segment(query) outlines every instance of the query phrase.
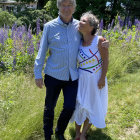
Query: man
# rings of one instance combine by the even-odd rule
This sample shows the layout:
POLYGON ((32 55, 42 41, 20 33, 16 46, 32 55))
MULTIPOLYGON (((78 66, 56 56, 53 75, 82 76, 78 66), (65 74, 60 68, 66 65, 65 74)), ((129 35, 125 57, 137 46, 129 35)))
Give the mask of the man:
MULTIPOLYGON (((53 133, 54 107, 55 108, 57 100, 62 88, 63 92, 64 100, 63 109, 58 120, 55 134, 56 134, 57 139, 61 140, 65 140, 64 136, 64 132, 75 108, 76 99, 78 83, 77 78, 78 80, 77 60, 78 48, 80 44, 81 36, 77 30, 78 20, 71 18, 74 12, 76 7, 76 0, 57 0, 57 6, 59 10, 59 17, 45 24, 38 54, 35 61, 35 65, 34 69, 35 79, 36 85, 40 88, 44 87, 43 86, 42 70, 47 51, 49 50, 50 54, 47 60, 46 65, 44 70, 45 76, 44 81, 46 88, 46 94, 44 112, 44 130, 45 140, 51 140, 51 136, 53 133)), ((102 46, 108 46, 108 43, 105 42, 102 46)))

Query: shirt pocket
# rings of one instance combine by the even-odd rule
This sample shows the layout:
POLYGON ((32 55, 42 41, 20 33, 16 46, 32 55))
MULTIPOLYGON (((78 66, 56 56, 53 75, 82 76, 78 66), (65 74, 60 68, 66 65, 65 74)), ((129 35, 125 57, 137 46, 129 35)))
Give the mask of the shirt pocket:
POLYGON ((49 39, 49 43, 52 47, 57 48, 65 48, 65 46, 67 43, 67 38, 65 34, 61 32, 57 32, 53 34, 52 34, 49 39))

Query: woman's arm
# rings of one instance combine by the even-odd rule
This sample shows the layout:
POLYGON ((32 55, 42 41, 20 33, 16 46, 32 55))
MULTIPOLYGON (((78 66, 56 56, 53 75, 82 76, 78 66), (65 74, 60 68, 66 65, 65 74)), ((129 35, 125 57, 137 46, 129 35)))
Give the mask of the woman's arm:
POLYGON ((103 63, 102 67, 102 71, 101 76, 98 82, 98 85, 99 89, 103 88, 105 85, 105 79, 108 68, 109 60, 109 54, 107 46, 106 48, 104 47, 102 47, 102 42, 105 40, 103 39, 105 38, 101 37, 100 36, 98 46, 100 54, 102 58, 103 63))

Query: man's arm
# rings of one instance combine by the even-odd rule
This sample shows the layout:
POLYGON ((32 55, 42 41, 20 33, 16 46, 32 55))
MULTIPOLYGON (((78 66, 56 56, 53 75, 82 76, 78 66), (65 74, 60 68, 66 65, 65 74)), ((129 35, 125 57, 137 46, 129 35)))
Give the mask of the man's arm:
POLYGON ((34 66, 34 72, 36 85, 40 88, 42 88, 43 84, 42 71, 42 67, 43 69, 44 62, 46 55, 46 53, 48 49, 48 36, 47 38, 48 33, 48 29, 47 25, 44 25, 43 33, 42 36, 40 44, 40 46, 37 57, 36 58, 34 66))

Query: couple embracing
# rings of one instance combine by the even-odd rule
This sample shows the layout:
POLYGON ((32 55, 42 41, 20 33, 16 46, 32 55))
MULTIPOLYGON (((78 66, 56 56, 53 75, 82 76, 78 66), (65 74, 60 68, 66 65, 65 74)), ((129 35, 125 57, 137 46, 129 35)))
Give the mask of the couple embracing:
POLYGON ((55 19, 45 24, 44 27, 39 49, 38 54, 35 61, 34 72, 36 85, 41 89, 45 83, 46 90, 46 94, 44 110, 44 115, 43 119, 44 127, 43 126, 44 132, 45 140, 51 140, 51 136, 53 132, 54 109, 61 90, 63 91, 63 95, 64 99, 63 108, 59 117, 55 131, 56 138, 59 140, 65 140, 64 133, 69 122, 75 121, 76 133, 75 140, 86 140, 86 133, 92 124, 93 125, 98 128, 105 128, 105 118, 107 110, 108 94, 107 80, 106 76, 108 65, 108 52, 109 42, 104 40, 104 38, 96 34, 99 24, 99 22, 95 15, 90 12, 86 12, 81 16, 80 21, 77 20, 72 17, 76 7, 76 0, 57 0, 57 6, 59 10, 59 16, 55 19), (47 59, 44 71, 45 74, 43 82, 42 71, 44 63, 46 57, 46 53, 49 49, 50 54, 47 59), (80 128, 83 123, 83 129, 80 128))

